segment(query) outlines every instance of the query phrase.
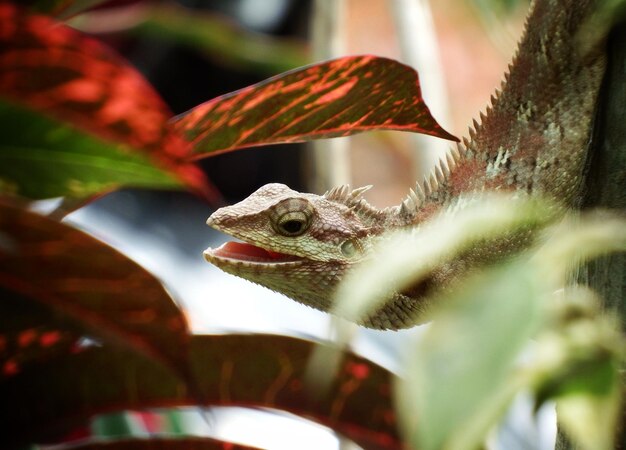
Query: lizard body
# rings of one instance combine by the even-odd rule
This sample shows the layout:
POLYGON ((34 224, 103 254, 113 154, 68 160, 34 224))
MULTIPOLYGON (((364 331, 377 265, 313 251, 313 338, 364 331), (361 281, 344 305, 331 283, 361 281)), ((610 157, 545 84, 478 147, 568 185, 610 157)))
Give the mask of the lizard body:
MULTIPOLYGON (((322 195, 300 193, 280 184, 270 184, 262 187, 242 202, 217 210, 206 223, 245 242, 230 242, 217 249, 207 249, 204 254, 207 260, 225 271, 262 285, 322 311, 329 311, 336 286, 350 269, 372 255, 372 250, 387 231, 403 228, 416 228, 441 209, 451 207, 461 195, 475 191, 494 190, 546 196, 567 207, 576 207, 581 191, 596 102, 605 68, 604 33, 582 34, 601 0, 537 0, 533 4, 520 45, 501 87, 491 99, 491 104, 460 145, 452 149, 428 177, 412 189, 400 205, 379 210, 368 204, 362 196, 369 187, 351 190, 346 186, 335 188, 322 195)), ((526 244, 528 237, 514 236, 478 249, 455 262, 441 266, 429 277, 406 292, 397 293, 378 309, 362 320, 361 324, 372 328, 393 329, 409 327, 426 319, 427 294, 483 261, 494 259, 526 244)))

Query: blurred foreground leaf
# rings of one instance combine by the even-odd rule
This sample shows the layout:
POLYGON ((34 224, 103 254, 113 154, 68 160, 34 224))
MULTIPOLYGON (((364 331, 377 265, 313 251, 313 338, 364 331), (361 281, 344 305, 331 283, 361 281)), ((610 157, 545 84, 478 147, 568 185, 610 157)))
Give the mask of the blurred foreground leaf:
MULTIPOLYGON (((192 336, 190 361, 193 368, 193 376, 202 392, 204 405, 267 407, 294 413, 328 426, 367 449, 401 449, 402 445, 397 434, 395 416, 390 397, 392 374, 363 358, 348 354, 328 393, 323 394, 307 390, 304 378, 309 356, 318 344, 295 338, 267 335, 192 336)), ((5 445, 30 442, 56 436, 82 425, 92 416, 107 411, 193 405, 198 405, 198 399, 190 395, 182 381, 171 372, 134 352, 105 346, 101 348, 90 348, 78 354, 64 356, 34 372, 23 372, 0 383, 0 417, 0 435, 5 445)))
POLYGON ((569 287, 551 305, 548 324, 536 340, 534 356, 528 367, 528 376, 536 396, 536 408, 547 399, 556 400, 558 420, 565 430, 581 448, 588 450, 610 450, 614 448, 615 432, 619 425, 622 382, 619 369, 625 358, 626 340, 619 329, 617 318, 603 312, 600 307, 600 300, 593 292, 585 288, 569 287))
MULTIPOLYGON (((0 233, 5 243, 0 248, 0 287, 4 292, 0 304, 0 334, 11 333, 10 340, 17 340, 22 332, 37 331, 38 337, 33 344, 40 341, 40 330, 50 327, 52 332, 61 323, 72 323, 74 332, 80 330, 84 335, 111 341, 156 358, 183 373, 187 370, 188 329, 185 317, 157 279, 140 266, 104 243, 77 229, 27 211, 16 205, 0 198, 0 233), (23 323, 24 329, 16 328, 18 323, 23 323)), ((21 351, 30 351, 27 345, 15 348, 18 353, 7 358, 21 360, 21 351)), ((26 368, 16 367, 8 375, 14 375, 26 368)))
POLYGON ((433 322, 409 355, 407 378, 398 385, 397 396, 405 428, 414 447, 425 450, 448 449, 476 449, 483 442, 485 435, 497 420, 519 388, 519 384, 513 375, 513 364, 530 337, 537 331, 541 322, 540 308, 547 295, 536 276, 524 264, 519 263, 492 270, 464 284, 453 299, 447 299, 445 308, 434 316, 433 322))
POLYGON ((596 373, 584 380, 585 384, 592 385, 601 381, 605 383, 605 393, 592 392, 590 388, 558 397, 557 406, 557 413, 559 421, 567 432, 583 449, 592 450, 611 450, 615 448, 615 438, 617 433, 623 430, 624 424, 619 425, 621 410, 623 384, 614 365, 604 361, 604 367, 594 367, 596 373))
POLYGON ((451 270, 460 265, 462 270, 438 291, 429 292, 421 299, 432 323, 409 354, 406 380, 400 382, 396 392, 406 436, 416 449, 474 449, 483 444, 488 431, 496 425, 514 395, 523 389, 531 390, 539 404, 548 399, 560 399, 566 423, 576 436, 584 429, 589 433, 578 441, 587 448, 610 449, 619 406, 618 367, 623 355, 623 340, 598 312, 589 314, 585 321, 575 320, 582 314, 574 308, 569 290, 559 297, 553 294, 565 286, 575 264, 612 252, 626 251, 626 223, 623 218, 607 213, 586 214, 579 217, 566 216, 562 209, 531 199, 512 198, 498 195, 462 202, 463 209, 444 212, 413 232, 397 233, 382 241, 376 258, 357 268, 339 288, 337 307, 341 314, 358 318, 379 306, 393 292, 402 292, 443 269, 451 270), (551 345, 544 337, 548 332, 555 336, 551 345), (531 339, 538 339, 537 349, 531 345, 531 339), (484 258, 483 251, 497 258, 484 258), (559 307, 559 299, 568 308, 559 307), (569 320, 575 324, 562 325, 569 320))
POLYGON ((98 442, 72 445, 72 449, 81 450, 253 450, 257 448, 249 446, 220 441, 216 439, 195 437, 175 438, 153 438, 147 439, 109 440, 102 442, 98 442))
MULTIPOLYGON (((50 308, 32 301, 26 296, 0 286, 0 380, 6 377, 12 376, 24 370, 35 369, 38 364, 44 364, 48 363, 58 356, 79 351, 79 340, 85 331, 81 326, 61 314, 57 314, 50 308)), ((2 251, 0 251, 0 261, 2 258, 2 251)))
POLYGON ((395 292, 414 290, 421 293, 421 316, 415 319, 422 323, 430 319, 428 315, 434 299, 441 290, 450 290, 454 284, 473 271, 506 261, 531 245, 539 230, 557 219, 559 209, 541 201, 515 198, 501 194, 490 194, 482 196, 472 194, 459 200, 460 207, 452 211, 444 210, 417 229, 405 230, 389 234, 388 238, 380 241, 375 258, 366 261, 351 272, 337 290, 335 307, 340 316, 359 318, 377 308, 395 292), (436 278, 439 272, 450 274, 447 284, 436 278))

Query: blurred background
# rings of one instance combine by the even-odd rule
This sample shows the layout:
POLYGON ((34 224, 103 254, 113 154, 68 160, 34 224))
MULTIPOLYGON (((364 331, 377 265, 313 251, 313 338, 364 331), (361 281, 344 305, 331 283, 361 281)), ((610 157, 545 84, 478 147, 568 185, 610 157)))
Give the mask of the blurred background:
MULTIPOLYGON (((116 0, 69 20, 71 25, 112 45, 145 75, 177 115, 205 101, 302 65, 348 54, 372 54, 394 58, 418 68, 424 98, 442 127, 458 136, 464 136, 472 119, 488 104, 490 96, 500 84, 520 34, 528 2, 524 0, 346 0, 185 0, 164 2, 116 0)), ((265 332, 328 339, 331 327, 328 316, 245 281, 223 273, 202 260, 203 248, 218 246, 228 238, 204 225, 213 208, 188 193, 123 190, 106 196, 70 215, 67 220, 108 242, 160 277, 187 312, 194 333, 265 332)), ((310 144, 287 144, 226 153, 198 162, 229 204, 242 200, 266 182, 281 182, 296 190, 319 193, 337 184, 375 185, 366 195, 371 204, 381 207, 398 203, 414 183, 424 177, 450 144, 430 137, 380 131, 310 144)), ((348 444, 321 427, 281 415, 271 417, 258 411, 244 413, 232 407, 211 411, 211 428, 194 410, 181 412, 186 429, 266 448, 308 448, 323 449, 350 448, 348 444), (237 434, 244 427, 250 436, 237 434)), ((533 419, 530 404, 521 397, 494 442, 494 448, 510 449, 551 448, 555 431, 549 408, 533 419)), ((352 347, 357 352, 398 373, 407 343, 419 336, 420 328, 393 333, 356 328, 352 347)), ((132 414, 124 416, 125 424, 134 423, 132 414)))

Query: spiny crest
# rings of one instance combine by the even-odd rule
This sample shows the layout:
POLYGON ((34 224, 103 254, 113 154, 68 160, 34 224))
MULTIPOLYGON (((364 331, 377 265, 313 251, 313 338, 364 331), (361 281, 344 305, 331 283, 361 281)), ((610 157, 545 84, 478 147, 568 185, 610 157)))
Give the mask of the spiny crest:
MULTIPOLYGON (((474 118, 472 126, 469 127, 470 140, 466 142, 466 138, 462 138, 466 148, 470 148, 472 143, 476 140, 476 135, 480 127, 484 124, 486 119, 491 115, 494 108, 501 99, 502 95, 510 80, 511 73, 514 69, 515 66, 519 65, 519 52, 520 46, 518 45, 510 63, 508 64, 507 69, 504 73, 503 78, 500 83, 500 87, 495 89, 495 93, 490 96, 490 101, 486 108, 485 112, 480 112, 480 125, 474 118)), ((528 22, 532 12, 526 16, 523 28, 523 36, 528 32, 528 22)), ((534 1, 531 7, 532 9, 535 5, 534 1)))
POLYGON ((445 182, 456 167, 465 151, 462 145, 457 144, 457 146, 450 149, 446 154, 437 164, 428 176, 426 176, 422 182, 417 182, 414 188, 409 190, 409 193, 399 206, 398 213, 401 219, 408 221, 412 220, 417 214, 420 208, 428 198, 435 194, 441 186, 445 182))
POLYGON ((351 190, 349 184, 345 184, 333 188, 322 195, 328 200, 329 200, 341 203, 349 207, 352 207, 358 204, 365 192, 372 188, 372 184, 351 190))
POLYGON ((351 190, 349 185, 341 185, 326 192, 323 197, 329 200, 343 204, 349 208, 363 220, 366 224, 371 225, 379 224, 380 220, 384 218, 385 212, 378 209, 371 205, 363 198, 363 194, 372 187, 372 184, 351 190))
POLYGON ((496 89, 494 94, 491 95, 490 100, 484 111, 479 112, 479 120, 473 119, 471 124, 468 129, 469 139, 466 137, 462 137, 463 144, 466 149, 474 149, 478 133, 492 114, 494 109, 501 98, 503 89, 508 81, 509 74, 508 72, 504 74, 505 79, 501 83, 500 89, 496 89))

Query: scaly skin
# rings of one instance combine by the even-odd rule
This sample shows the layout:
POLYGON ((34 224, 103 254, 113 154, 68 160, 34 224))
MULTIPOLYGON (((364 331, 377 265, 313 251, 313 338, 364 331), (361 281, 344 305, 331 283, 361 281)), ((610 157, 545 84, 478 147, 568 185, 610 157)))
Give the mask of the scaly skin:
MULTIPOLYGON (((500 91, 496 92, 480 124, 475 122, 462 146, 452 150, 427 179, 417 185, 399 206, 377 211, 361 197, 366 187, 352 191, 347 186, 336 188, 321 196, 299 193, 279 184, 267 184, 238 204, 217 210, 206 223, 249 244, 228 243, 218 249, 207 249, 204 254, 207 260, 223 270, 281 293, 295 300, 323 311, 329 311, 336 286, 353 266, 373 256, 371 250, 384 233, 397 228, 416 227, 437 212, 452 205, 459 196, 474 191, 493 190, 548 197, 567 207, 576 207, 580 198, 595 106, 605 68, 604 33, 584 34, 585 27, 602 0, 537 0, 529 15, 525 34, 500 91)), ((528 236, 514 235, 495 243, 491 243, 453 262, 439 267, 425 280, 408 291, 396 294, 360 323, 365 326, 386 329, 406 328, 427 319, 428 294, 476 266, 515 251, 529 242, 528 236)))

